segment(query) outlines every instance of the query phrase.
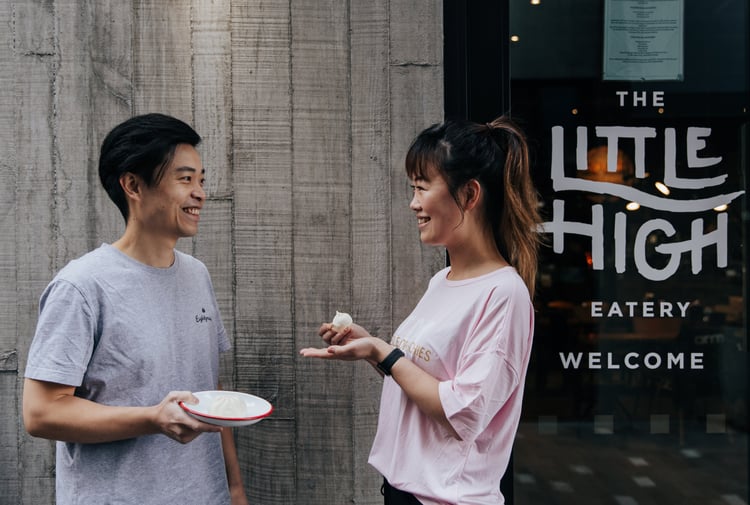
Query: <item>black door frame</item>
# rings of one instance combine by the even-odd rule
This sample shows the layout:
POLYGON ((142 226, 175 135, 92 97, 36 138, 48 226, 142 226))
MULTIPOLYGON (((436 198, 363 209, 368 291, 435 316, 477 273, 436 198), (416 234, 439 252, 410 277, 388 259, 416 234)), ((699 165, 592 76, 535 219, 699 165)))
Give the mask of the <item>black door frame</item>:
POLYGON ((444 66, 445 118, 450 119, 467 119, 481 123, 488 122, 502 114, 510 112, 510 51, 509 0, 444 0, 444 66))
MULTIPOLYGON (((510 56, 509 0, 444 0, 444 113, 446 119, 466 119, 481 123, 489 122, 499 116, 510 112, 510 56)), ((502 478, 500 487, 507 505, 513 505, 513 453, 507 470, 502 478)))

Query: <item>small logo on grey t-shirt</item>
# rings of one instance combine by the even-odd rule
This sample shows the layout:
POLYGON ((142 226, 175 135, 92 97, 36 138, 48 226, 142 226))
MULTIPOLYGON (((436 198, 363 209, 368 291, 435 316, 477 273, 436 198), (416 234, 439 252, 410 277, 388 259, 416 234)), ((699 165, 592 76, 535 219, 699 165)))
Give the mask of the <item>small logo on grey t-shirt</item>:
POLYGON ((205 308, 201 309, 201 314, 196 314, 195 319, 196 323, 200 323, 205 322, 212 321, 212 319, 208 314, 207 316, 205 308))

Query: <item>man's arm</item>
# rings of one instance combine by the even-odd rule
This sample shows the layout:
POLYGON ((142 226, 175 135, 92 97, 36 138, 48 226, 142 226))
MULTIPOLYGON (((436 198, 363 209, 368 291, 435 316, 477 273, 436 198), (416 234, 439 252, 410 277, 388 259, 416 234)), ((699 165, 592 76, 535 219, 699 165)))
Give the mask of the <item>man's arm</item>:
MULTIPOLYGON (((229 487, 232 505, 247 505, 248 503, 244 486, 242 480, 241 471, 232 429, 228 427, 224 427, 221 433, 221 440, 225 464, 227 478, 229 487)), ((218 389, 223 390, 223 386, 219 382, 218 389)))
POLYGON ((161 433, 182 443, 189 443, 202 432, 213 432, 220 431, 219 427, 198 421, 184 412, 177 402, 195 403, 197 399, 189 392, 171 392, 158 405, 142 407, 107 406, 74 396, 75 387, 26 378, 24 382, 23 401, 23 418, 26 430, 32 436, 68 442, 83 443, 99 443, 126 439, 149 434, 161 433))
POLYGON ((227 476, 232 503, 232 505, 244 505, 248 504, 244 486, 242 481, 241 472, 232 430, 230 427, 222 428, 221 437, 227 476))

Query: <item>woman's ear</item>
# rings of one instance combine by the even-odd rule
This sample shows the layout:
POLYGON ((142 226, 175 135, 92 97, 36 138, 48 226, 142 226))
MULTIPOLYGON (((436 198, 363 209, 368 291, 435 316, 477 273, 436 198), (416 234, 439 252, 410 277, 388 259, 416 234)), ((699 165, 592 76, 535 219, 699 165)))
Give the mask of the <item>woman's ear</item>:
POLYGON ((476 179, 472 179, 466 183, 463 188, 464 206, 464 210, 468 211, 476 208, 480 201, 482 192, 482 186, 476 179))

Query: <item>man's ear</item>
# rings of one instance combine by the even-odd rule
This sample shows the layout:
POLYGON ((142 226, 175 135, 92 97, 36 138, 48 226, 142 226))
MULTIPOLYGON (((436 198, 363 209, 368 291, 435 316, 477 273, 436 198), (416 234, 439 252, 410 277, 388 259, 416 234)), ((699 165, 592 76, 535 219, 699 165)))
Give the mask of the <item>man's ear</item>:
POLYGON ((140 200, 143 184, 142 178, 130 172, 127 172, 119 177, 119 182, 128 200, 140 200))

